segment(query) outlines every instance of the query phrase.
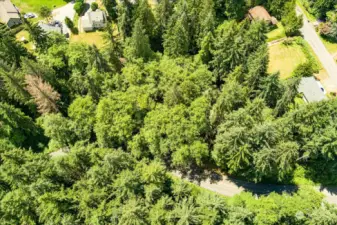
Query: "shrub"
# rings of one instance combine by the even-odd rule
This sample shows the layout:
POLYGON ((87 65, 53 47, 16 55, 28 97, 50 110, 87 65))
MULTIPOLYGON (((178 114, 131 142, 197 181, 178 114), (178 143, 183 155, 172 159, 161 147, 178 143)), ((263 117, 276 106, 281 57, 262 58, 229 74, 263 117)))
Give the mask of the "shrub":
POLYGON ((43 18, 48 18, 50 17, 52 13, 51 9, 46 6, 42 6, 39 11, 40 16, 43 18))
POLYGON ((78 28, 77 27, 73 27, 71 30, 72 33, 74 34, 78 34, 79 32, 78 28))
POLYGON ((91 7, 92 11, 96 11, 98 8, 98 4, 95 2, 94 1, 91 5, 91 7))
POLYGON ((66 17, 65 19, 65 23, 66 25, 69 29, 73 29, 74 28, 74 24, 72 20, 70 18, 66 17))
POLYGON ((84 9, 84 5, 83 1, 76 1, 75 6, 74 4, 74 9, 79 16, 83 11, 84 9))
POLYGON ((310 62, 306 62, 298 65, 293 72, 293 76, 298 77, 308 77, 313 76, 314 72, 315 72, 313 66, 311 62, 309 61, 310 62))

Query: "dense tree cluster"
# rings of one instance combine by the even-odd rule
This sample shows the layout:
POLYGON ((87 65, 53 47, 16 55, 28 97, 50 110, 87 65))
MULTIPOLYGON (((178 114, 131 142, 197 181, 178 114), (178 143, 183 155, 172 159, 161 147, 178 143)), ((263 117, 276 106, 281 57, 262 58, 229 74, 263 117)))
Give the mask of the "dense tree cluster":
POLYGON ((32 52, 27 51, 4 24, 0 25, 0 224, 282 224, 335 224, 337 210, 327 205, 321 206, 322 197, 309 190, 303 190, 294 195, 274 195, 258 200, 248 194, 227 201, 217 196, 193 190, 184 183, 172 179, 166 173, 166 168, 184 172, 214 168, 255 181, 269 180, 285 182, 292 176, 297 165, 305 167, 312 179, 329 177, 335 174, 337 102, 333 100, 299 106, 296 101, 300 97, 297 90, 301 76, 307 76, 310 71, 299 69, 293 78, 281 81, 278 74, 268 74, 268 50, 266 40, 267 25, 262 21, 250 21, 244 18, 248 8, 262 3, 282 21, 295 19, 287 13, 294 10, 294 1, 269 0, 263 1, 163 0, 152 7, 144 0, 133 3, 126 0, 116 2, 107 0, 102 2, 110 15, 104 36, 105 46, 101 49, 81 43, 69 43, 62 35, 46 33, 36 24, 25 21, 24 25, 37 49, 32 52))
POLYGON ((326 17, 329 11, 331 11, 331 12, 335 10, 335 6, 337 5, 337 1, 335 0, 301 0, 306 8, 313 14, 317 17, 322 19, 326 17))
POLYGON ((292 196, 288 194, 275 194, 257 199, 251 194, 245 193, 229 199, 200 189, 195 186, 170 177, 167 173, 165 167, 156 161, 150 162, 144 161, 138 162, 128 153, 116 149, 98 148, 93 145, 85 145, 78 143, 70 149, 69 154, 52 158, 47 155, 21 149, 16 149, 10 142, 0 141, 1 156, 0 223, 5 225, 22 224, 32 225, 39 224, 83 225, 115 224, 125 225, 142 224, 236 224, 293 224, 334 225, 337 218, 336 208, 322 203, 323 196, 312 189, 302 189, 292 196))

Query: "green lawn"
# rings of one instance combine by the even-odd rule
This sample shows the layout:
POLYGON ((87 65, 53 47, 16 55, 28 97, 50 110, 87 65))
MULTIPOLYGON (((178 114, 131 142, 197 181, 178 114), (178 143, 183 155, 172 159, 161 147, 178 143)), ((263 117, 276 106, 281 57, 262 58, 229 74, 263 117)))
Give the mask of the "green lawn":
MULTIPOLYGON (((27 31, 23 30, 19 32, 16 35, 17 40, 21 42, 21 38, 23 37, 28 41, 29 39, 29 33, 27 31)), ((29 50, 32 51, 34 50, 34 46, 32 42, 27 42, 29 43, 22 44, 29 50)))
POLYGON ((70 42, 79 42, 86 43, 90 45, 94 44, 98 47, 102 47, 104 44, 102 36, 103 32, 101 31, 95 31, 93 32, 81 33, 77 35, 71 35, 70 42))
POLYGON ((278 71, 280 72, 280 78, 283 79, 289 78, 296 67, 300 64, 308 61, 311 62, 314 67, 318 72, 315 76, 320 80, 327 78, 327 73, 322 66, 318 58, 315 54, 311 48, 304 40, 300 38, 298 45, 294 39, 293 43, 290 45, 286 45, 281 42, 273 45, 269 47, 269 61, 270 59, 268 71, 270 73, 274 73, 278 71))
POLYGON ((31 12, 38 13, 41 6, 46 6, 52 9, 65 5, 66 3, 68 3, 63 0, 11 0, 13 4, 15 4, 19 9, 21 13, 24 12, 31 12))
POLYGON ((278 43, 269 47, 269 55, 270 59, 268 71, 270 73, 274 73, 278 71, 280 72, 280 75, 281 79, 285 79, 291 76, 292 73, 297 66, 302 63, 306 62, 306 56, 301 47, 301 46, 295 44, 287 46, 282 43, 278 43))
POLYGON ((267 35, 267 41, 269 42, 280 39, 286 37, 285 31, 283 26, 280 22, 277 24, 277 28, 274 29, 270 31, 267 35))

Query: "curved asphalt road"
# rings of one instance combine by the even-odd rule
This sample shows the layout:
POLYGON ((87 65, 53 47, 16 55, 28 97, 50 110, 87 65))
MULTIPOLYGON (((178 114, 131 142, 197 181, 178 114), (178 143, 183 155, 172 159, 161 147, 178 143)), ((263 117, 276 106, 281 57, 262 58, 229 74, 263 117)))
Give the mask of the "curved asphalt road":
MULTIPOLYGON (((253 183, 231 178, 217 174, 216 176, 208 174, 206 179, 199 177, 187 178, 180 173, 175 171, 176 172, 171 173, 175 176, 196 184, 203 188, 213 191, 226 196, 233 196, 242 192, 243 191, 251 192, 258 195, 265 195, 273 192, 280 193, 286 192, 288 193, 297 192, 298 187, 294 185, 287 185, 265 184, 259 184, 253 183), (209 177, 213 177, 212 181, 209 177)), ((325 186, 327 187, 320 186, 322 187, 313 187, 318 191, 325 195, 325 199, 328 203, 333 204, 337 204, 337 187, 333 187, 325 186)))
POLYGON ((297 6, 296 11, 298 15, 303 15, 303 26, 300 30, 303 36, 303 37, 309 44, 317 56, 325 70, 327 71, 329 78, 326 79, 322 81, 325 87, 328 91, 336 91, 337 89, 337 67, 336 63, 333 58, 324 45, 316 32, 314 27, 313 26, 309 21, 308 23, 308 19, 306 16, 303 12, 301 8, 297 6))

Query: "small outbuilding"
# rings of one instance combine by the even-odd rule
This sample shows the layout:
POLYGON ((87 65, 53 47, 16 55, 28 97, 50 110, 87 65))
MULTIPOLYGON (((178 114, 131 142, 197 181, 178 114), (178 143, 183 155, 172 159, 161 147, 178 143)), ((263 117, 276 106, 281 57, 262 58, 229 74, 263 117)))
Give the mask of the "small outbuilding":
POLYGON ((298 88, 298 92, 302 94, 303 94, 303 98, 305 102, 309 103, 314 102, 318 102, 327 99, 326 94, 325 96, 325 91, 323 87, 319 81, 318 81, 313 77, 305 77, 303 78, 302 78, 298 88))
POLYGON ((271 16, 267 10, 262 6, 256 6, 248 11, 248 17, 252 20, 263 20, 270 24, 276 25, 278 22, 276 18, 271 16))
POLYGON ((91 11, 86 13, 82 18, 82 27, 84 31, 91 31, 95 29, 100 29, 104 27, 106 23, 106 17, 105 13, 101 10, 97 10, 95 11, 91 11))
POLYGON ((18 9, 14 6, 10 0, 0 0, 0 22, 6 23, 8 27, 13 27, 13 26, 21 24, 21 21, 18 9))

